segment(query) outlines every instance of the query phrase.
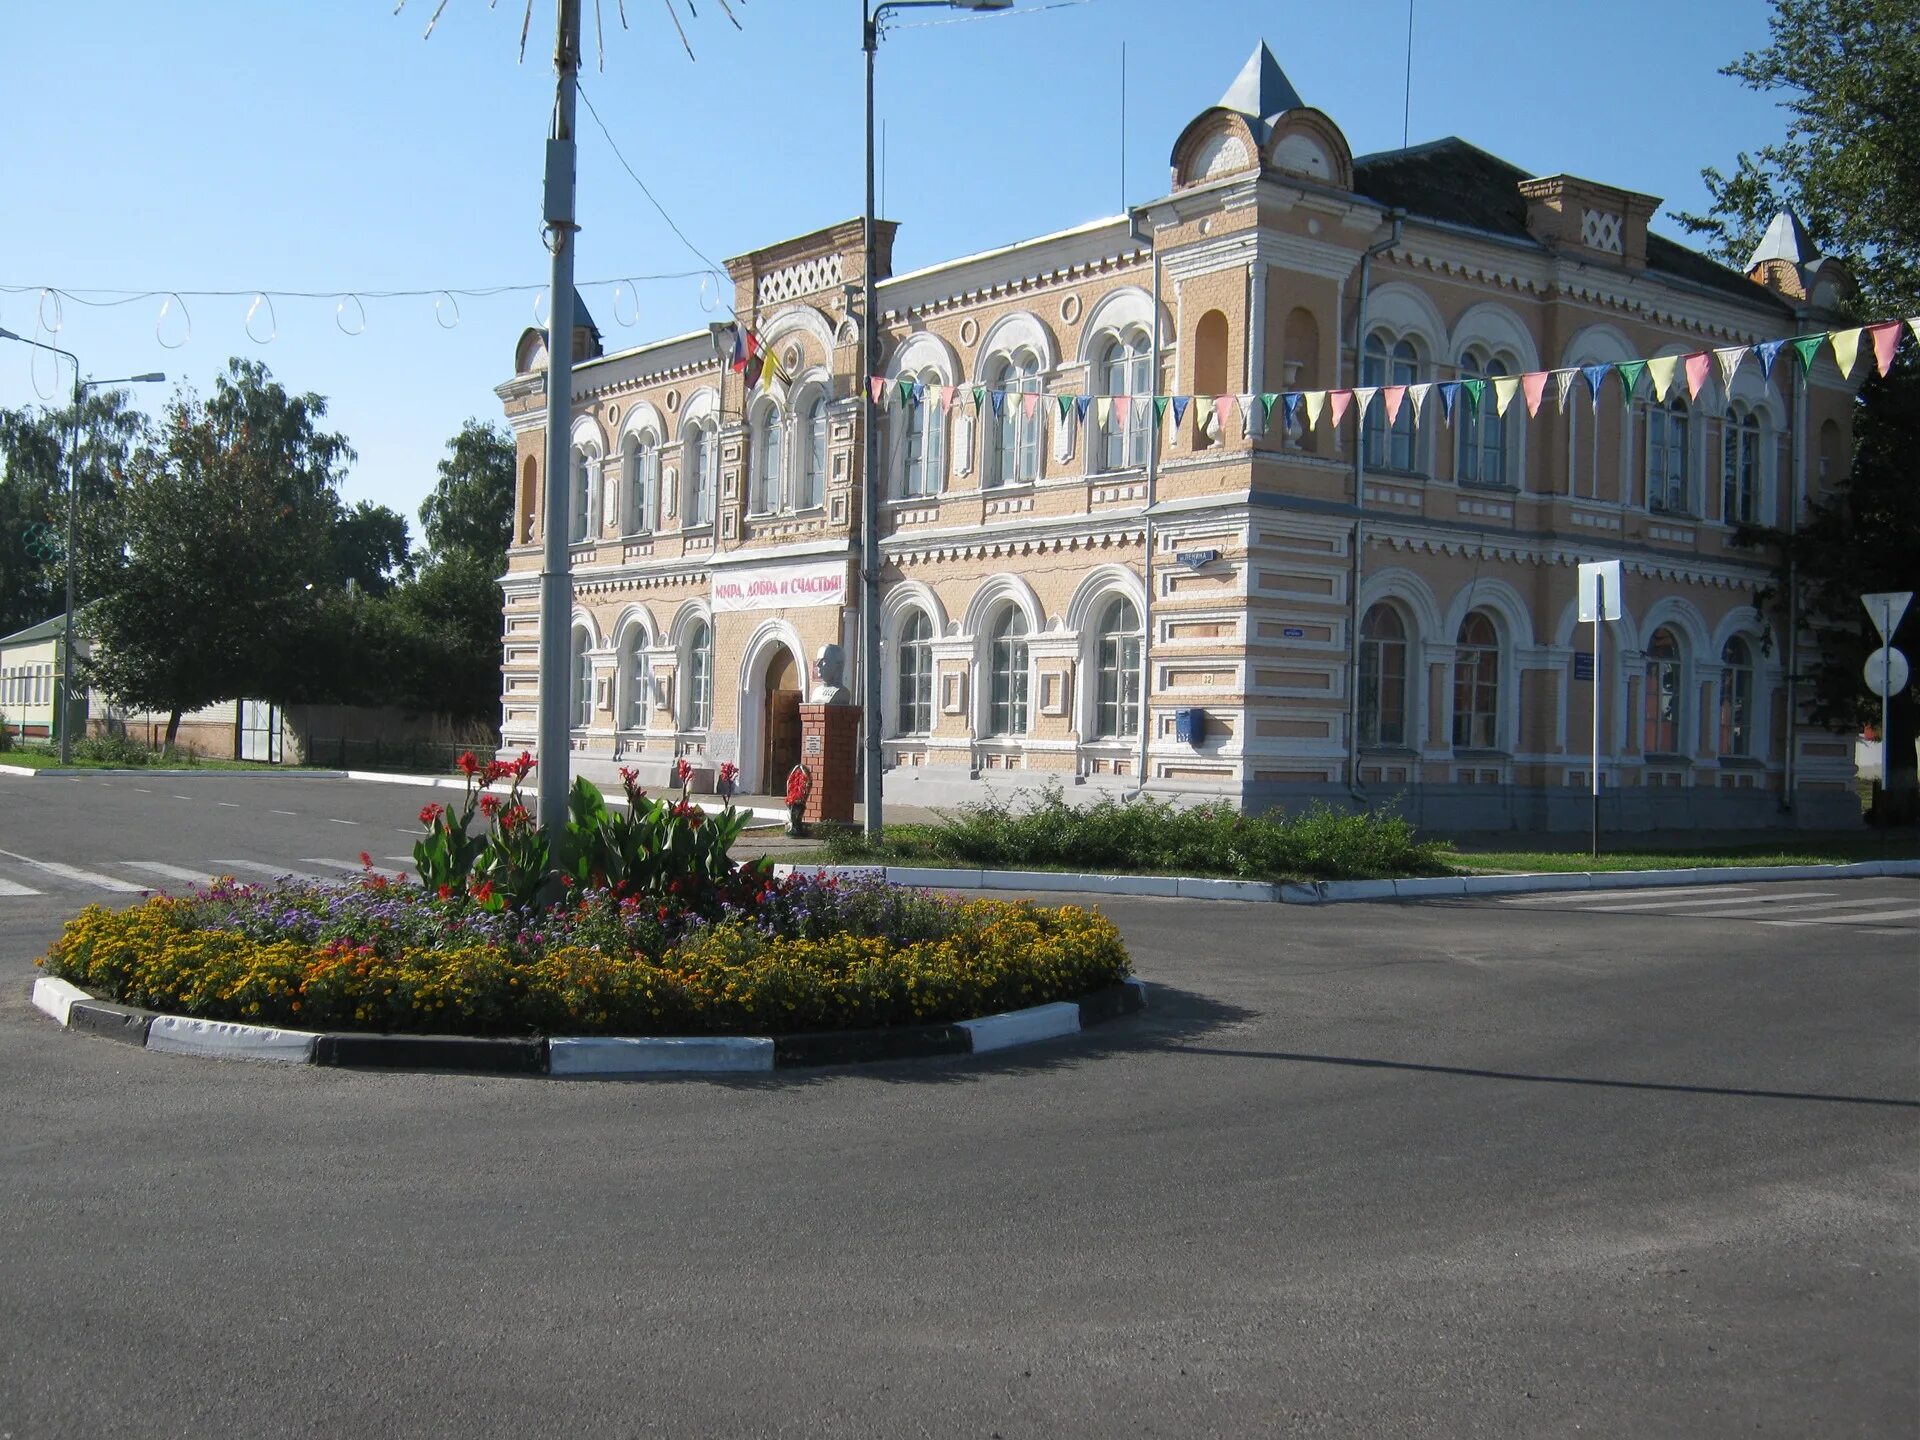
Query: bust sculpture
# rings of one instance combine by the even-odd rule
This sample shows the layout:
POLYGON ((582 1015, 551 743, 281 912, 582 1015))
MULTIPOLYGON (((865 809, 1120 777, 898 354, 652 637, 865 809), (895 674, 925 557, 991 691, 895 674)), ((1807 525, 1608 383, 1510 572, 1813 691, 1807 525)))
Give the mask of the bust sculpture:
POLYGON ((819 649, 813 666, 815 684, 809 696, 810 704, 849 705, 853 703, 851 693, 843 686, 844 664, 843 653, 839 644, 827 643, 819 649))

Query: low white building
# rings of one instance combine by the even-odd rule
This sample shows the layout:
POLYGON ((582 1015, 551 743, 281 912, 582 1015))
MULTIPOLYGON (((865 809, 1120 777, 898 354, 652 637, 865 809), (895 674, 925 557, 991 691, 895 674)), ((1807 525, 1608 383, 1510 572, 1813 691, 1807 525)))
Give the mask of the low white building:
MULTIPOLYGON (((0 639, 0 723, 17 738, 36 740, 57 739, 56 715, 58 678, 62 671, 61 658, 64 616, 58 615, 0 639)), ((84 731, 85 699, 77 696, 73 708, 84 731)), ((83 658, 88 654, 85 640, 76 636, 76 652, 83 658)))

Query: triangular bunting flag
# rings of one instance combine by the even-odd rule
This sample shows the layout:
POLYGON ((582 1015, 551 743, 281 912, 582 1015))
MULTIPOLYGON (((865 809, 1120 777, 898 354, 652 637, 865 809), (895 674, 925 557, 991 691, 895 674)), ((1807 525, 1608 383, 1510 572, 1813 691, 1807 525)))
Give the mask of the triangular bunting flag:
POLYGON ((1437 387, 1441 400, 1444 422, 1450 426, 1453 422, 1455 408, 1463 388, 1459 381, 1440 383, 1437 387))
POLYGON ((1340 426, 1353 399, 1354 391, 1342 389, 1329 392, 1329 400, 1332 422, 1336 429, 1340 426))
POLYGON ((1713 353, 1718 364, 1722 387, 1726 394, 1731 395, 1739 368, 1748 350, 1746 346, 1718 347, 1713 353))
MULTIPOLYGON (((985 387, 975 385, 971 390, 971 394, 977 415, 987 405, 987 393, 985 387)), ((998 412, 997 404, 994 409, 998 412)))
POLYGON ((1230 395, 1215 396, 1213 408, 1215 412, 1217 434, 1224 439, 1228 417, 1235 405, 1236 396, 1230 395))
POLYGON ((1697 402, 1701 390, 1706 383, 1712 368, 1712 357, 1706 352, 1699 352, 1685 356, 1684 369, 1689 399, 1697 402))
POLYGON ((1001 416, 1004 412, 1006 392, 996 389, 989 392, 992 411, 997 416, 1001 416))
POLYGON ((1907 323, 1914 337, 1916 343, 1920 343, 1920 316, 1917 316, 1908 318, 1907 323))
POLYGON ((1794 337, 1789 343, 1803 365, 1803 372, 1809 373, 1821 349, 1828 341, 1828 335, 1794 337))
POLYGON ((1370 407, 1380 387, 1367 387, 1356 387, 1352 392, 1355 404, 1361 423, 1365 422, 1370 407))
POLYGON ((1057 398, 1058 419, 1060 424, 1065 424, 1072 410, 1074 402, 1074 397, 1070 395, 1062 395, 1057 398))
MULTIPOLYGON (((882 377, 874 376, 869 379, 870 391, 873 402, 879 406, 884 406, 884 396, 886 389, 886 380, 882 377)), ((744 368, 744 359, 741 367, 744 368)))
POLYGON ((1077 419, 1084 425, 1092 402, 1092 397, 1083 394, 1075 398, 1074 402, 1077 419))
POLYGON ((1114 422, 1121 427, 1125 427, 1131 410, 1132 396, 1122 394, 1111 398, 1111 412, 1114 422))
POLYGON ((1182 423, 1186 412, 1191 402, 1191 397, 1183 395, 1171 396, 1171 408, 1176 426, 1182 423))
POLYGON ((1893 363, 1899 339, 1900 322, 1894 321, 1868 327, 1868 333, 1872 340, 1878 374, 1885 376, 1893 363))
POLYGON ((1549 378, 1548 372, 1528 372, 1521 377, 1521 385, 1529 416, 1533 417, 1537 415, 1549 378))
POLYGON ((1283 425, 1289 428, 1298 423, 1303 397, 1302 392, 1286 392, 1282 397, 1283 425))
POLYGON ((1424 406, 1428 399, 1432 389, 1431 381, 1409 387, 1409 393, 1413 406, 1416 427, 1420 424, 1423 414, 1424 406))
POLYGON ((916 381, 911 378, 902 378, 897 383, 898 400, 901 405, 905 405, 911 400, 917 398, 916 381))
POLYGON ((1033 419, 1037 411, 1039 403, 1041 397, 1037 391, 1027 391, 1023 399, 1023 406, 1025 418, 1029 420, 1033 419))
POLYGON ((1556 390, 1556 398, 1558 414, 1565 415, 1573 381, 1578 371, 1572 368, 1563 368, 1552 372, 1556 390))
POLYGON ((1327 394, 1324 390, 1303 392, 1303 401, 1307 417, 1307 427, 1310 431, 1318 427, 1321 415, 1326 408, 1327 394))
POLYGON ((1387 425, 1390 427, 1397 423, 1400 411, 1405 401, 1407 386, 1385 386, 1381 392, 1385 409, 1387 425))
MULTIPOLYGON (((1262 427, 1263 431, 1271 429, 1272 422, 1271 417, 1274 406, 1280 399, 1280 395, 1276 393, 1262 393, 1259 398, 1262 406, 1263 416, 1262 427)), ((1283 424, 1289 423, 1290 418, 1289 411, 1283 411, 1283 424)))
POLYGON ((1113 398, 1106 396, 1100 396, 1094 400, 1094 412, 1097 425, 1103 430, 1109 425, 1113 406, 1113 398))
POLYGON ((1467 400, 1470 418, 1478 418, 1487 382, 1479 379, 1471 379, 1461 382, 1461 386, 1467 400))
POLYGON ((1151 398, 1155 425, 1157 429, 1163 425, 1165 416, 1171 402, 1171 397, 1163 395, 1157 395, 1151 398))
POLYGON ((1521 376, 1507 377, 1496 377, 1492 382, 1494 391, 1496 412, 1499 416, 1504 417, 1515 395, 1521 390, 1521 376))
POLYGON ((1612 366, 1605 364, 1592 364, 1580 367, 1580 374, 1589 387, 1592 410, 1597 415, 1600 393, 1605 379, 1612 366))
POLYGON ((922 404, 925 398, 926 388, 924 382, 915 382, 911 395, 916 406, 922 404))
POLYGON ((1754 350, 1762 363, 1763 377, 1770 380, 1772 369, 1780 353, 1787 343, 1784 339, 1777 339, 1754 346, 1754 350))
POLYGON ((1860 348, 1865 335, 1865 330, 1857 328, 1832 332, 1830 338, 1835 359, 1844 378, 1850 378, 1857 361, 1860 348))
POLYGON ((1646 370, 1651 382, 1656 403, 1664 404, 1680 361, 1679 356, 1663 356, 1646 361, 1646 370))
POLYGON ((1253 429, 1252 408, 1256 398, 1253 393, 1243 393, 1236 397, 1243 428, 1243 432, 1251 434, 1253 429))
POLYGON ((1640 378, 1647 368, 1647 362, 1642 360, 1621 361, 1614 367, 1621 383, 1623 407, 1631 408, 1640 378))

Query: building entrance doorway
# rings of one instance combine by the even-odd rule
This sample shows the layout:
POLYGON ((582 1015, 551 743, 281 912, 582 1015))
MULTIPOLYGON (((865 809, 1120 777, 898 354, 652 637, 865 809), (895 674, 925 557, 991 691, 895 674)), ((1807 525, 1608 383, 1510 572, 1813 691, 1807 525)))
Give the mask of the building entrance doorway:
POLYGON ((801 759, 801 724, 799 710, 802 699, 802 675, 792 652, 781 644, 769 661, 766 677, 761 789, 767 793, 782 794, 787 774, 801 759))

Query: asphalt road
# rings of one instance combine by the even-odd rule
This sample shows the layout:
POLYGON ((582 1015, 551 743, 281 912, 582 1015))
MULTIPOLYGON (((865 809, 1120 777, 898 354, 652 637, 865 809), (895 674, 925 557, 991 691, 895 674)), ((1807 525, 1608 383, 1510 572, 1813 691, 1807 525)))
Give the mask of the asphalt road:
POLYGON ((1665 896, 1302 907, 1108 900, 1154 993, 1148 1016, 1008 1056, 746 1079, 597 1083, 331 1072, 150 1054, 60 1030, 26 1004, 32 959, 80 903, 132 900, 46 866, 130 881, 140 861, 194 871, 232 857, 279 865, 402 854, 424 792, 343 782, 196 778, 180 783, 0 782, 0 882, 0 936, 0 1436, 576 1436, 1913 1435, 1920 1424, 1920 966, 1920 882, 1883 880, 1757 887, 1640 910, 1665 896))

